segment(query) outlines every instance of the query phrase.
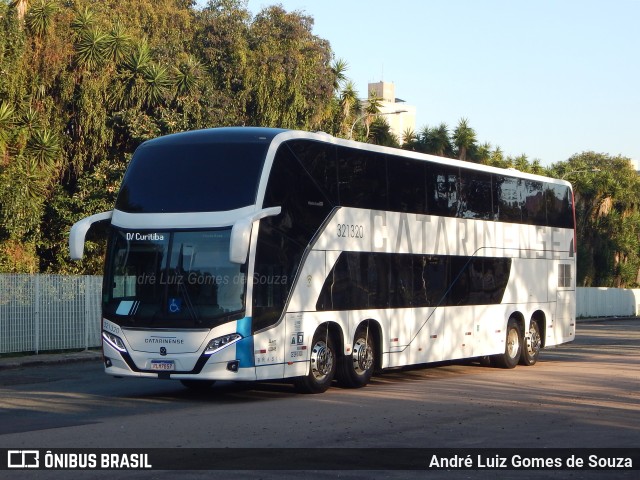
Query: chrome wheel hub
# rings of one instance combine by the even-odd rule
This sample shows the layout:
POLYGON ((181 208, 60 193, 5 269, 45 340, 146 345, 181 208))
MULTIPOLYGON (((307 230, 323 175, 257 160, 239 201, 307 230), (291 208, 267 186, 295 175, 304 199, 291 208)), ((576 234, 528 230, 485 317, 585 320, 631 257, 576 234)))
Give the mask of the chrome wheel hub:
POLYGON ((514 358, 518 355, 519 347, 519 338, 518 334, 517 329, 513 328, 509 330, 507 338, 507 353, 510 358, 514 358))
POLYGON ((321 381, 327 377, 332 372, 334 363, 334 356, 332 351, 330 350, 325 342, 321 340, 314 345, 311 354, 311 367, 312 373, 315 379, 321 381))
POLYGON ((365 374, 373 365, 373 352, 369 343, 363 338, 359 338, 353 346, 353 367, 356 374, 361 375, 365 374))

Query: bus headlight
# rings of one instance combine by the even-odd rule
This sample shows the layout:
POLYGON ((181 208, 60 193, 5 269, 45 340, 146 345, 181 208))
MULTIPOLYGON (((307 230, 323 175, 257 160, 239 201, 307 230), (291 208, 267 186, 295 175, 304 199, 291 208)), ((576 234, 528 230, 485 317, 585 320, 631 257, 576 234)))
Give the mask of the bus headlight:
POLYGON ((104 340, 117 350, 121 352, 127 352, 126 348, 121 338, 108 332, 104 331, 103 330, 102 335, 104 340))
POLYGON ((205 349, 204 354, 212 354, 238 341, 244 337, 237 333, 233 333, 215 338, 210 341, 205 349))

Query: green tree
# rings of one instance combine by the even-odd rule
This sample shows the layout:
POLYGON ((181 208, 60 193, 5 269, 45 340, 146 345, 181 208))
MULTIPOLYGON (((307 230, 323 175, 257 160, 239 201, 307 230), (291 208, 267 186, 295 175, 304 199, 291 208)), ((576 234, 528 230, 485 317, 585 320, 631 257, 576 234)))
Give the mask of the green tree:
POLYGON ((462 118, 453 132, 452 137, 453 142, 457 148, 458 154, 458 158, 461 160, 466 160, 468 151, 474 147, 476 142, 476 132, 468 125, 468 121, 466 118, 462 118))
POLYGON ((578 251, 578 267, 577 282, 583 286, 610 286, 621 287, 637 285, 640 268, 639 250, 640 232, 639 214, 640 196, 640 177, 634 170, 631 162, 628 158, 620 156, 613 157, 605 154, 589 152, 574 155, 566 161, 551 166, 550 173, 555 176, 569 180, 573 183, 576 206, 578 251))
POLYGON ((373 144, 397 148, 400 146, 398 138, 392 133, 386 118, 378 116, 372 122, 369 129, 368 142, 373 144))
POLYGON ((249 30, 249 67, 247 79, 250 92, 247 104, 248 121, 252 124, 272 127, 314 129, 318 127, 325 121, 328 112, 326 106, 331 97, 336 80, 331 65, 331 52, 328 42, 312 34, 313 19, 298 12, 286 12, 281 6, 273 6, 263 10, 256 16, 249 30))
POLYGON ((446 123, 442 123, 434 128, 424 127, 419 135, 419 151, 440 156, 444 156, 449 157, 453 155, 453 151, 449 129, 446 123))

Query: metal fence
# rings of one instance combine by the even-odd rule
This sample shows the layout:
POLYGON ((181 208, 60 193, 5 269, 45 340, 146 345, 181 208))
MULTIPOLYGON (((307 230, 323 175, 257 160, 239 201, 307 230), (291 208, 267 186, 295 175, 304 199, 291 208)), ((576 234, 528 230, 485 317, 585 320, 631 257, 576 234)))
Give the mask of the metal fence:
POLYGON ((0 353, 35 352, 54 350, 79 349, 100 346, 100 299, 102 276, 37 275, 0 274, 0 353))

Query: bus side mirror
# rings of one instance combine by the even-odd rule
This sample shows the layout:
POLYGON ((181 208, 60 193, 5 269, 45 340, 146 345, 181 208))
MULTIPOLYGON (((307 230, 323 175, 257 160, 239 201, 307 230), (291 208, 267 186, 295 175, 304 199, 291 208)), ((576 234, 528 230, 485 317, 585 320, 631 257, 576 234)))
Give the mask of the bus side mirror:
POLYGON ((263 218, 271 216, 275 216, 281 213, 281 207, 270 207, 272 208, 263 209, 248 217, 243 218, 234 223, 231 231, 229 257, 230 261, 234 263, 243 264, 246 262, 249 248, 252 227, 254 222, 263 218))
POLYGON ((85 239, 87 233, 90 227, 95 223, 112 219, 113 211, 108 211, 89 216, 77 222, 72 226, 69 237, 69 249, 71 260, 80 260, 83 258, 85 239))

